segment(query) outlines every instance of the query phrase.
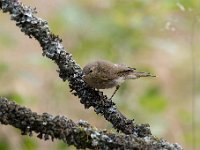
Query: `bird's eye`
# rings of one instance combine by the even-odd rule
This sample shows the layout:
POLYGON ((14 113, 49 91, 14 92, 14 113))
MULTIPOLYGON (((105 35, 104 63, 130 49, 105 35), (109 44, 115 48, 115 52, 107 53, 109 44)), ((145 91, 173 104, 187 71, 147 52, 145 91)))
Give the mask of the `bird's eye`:
POLYGON ((92 73, 93 71, 94 70, 89 70, 89 73, 92 73))

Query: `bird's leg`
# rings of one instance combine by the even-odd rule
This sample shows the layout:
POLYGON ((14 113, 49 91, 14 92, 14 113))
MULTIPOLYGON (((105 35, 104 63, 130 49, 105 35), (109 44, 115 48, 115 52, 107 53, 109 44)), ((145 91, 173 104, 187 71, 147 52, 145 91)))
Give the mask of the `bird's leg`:
POLYGON ((110 98, 111 101, 113 97, 116 93, 120 87, 120 85, 117 85, 115 90, 110 98))

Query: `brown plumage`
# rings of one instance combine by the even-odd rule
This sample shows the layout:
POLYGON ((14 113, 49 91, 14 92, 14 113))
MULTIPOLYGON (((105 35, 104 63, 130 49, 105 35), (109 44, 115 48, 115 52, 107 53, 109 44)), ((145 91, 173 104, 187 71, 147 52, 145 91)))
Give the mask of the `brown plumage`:
POLYGON ((104 89, 116 87, 116 89, 111 98, 113 97, 116 92, 119 88, 120 84, 121 84, 127 79, 136 79, 142 77, 156 77, 146 72, 137 72, 135 68, 127 67, 126 65, 118 64, 114 64, 108 61, 103 60, 99 60, 99 61, 92 62, 86 65, 83 69, 83 80, 91 87, 99 89, 104 89))

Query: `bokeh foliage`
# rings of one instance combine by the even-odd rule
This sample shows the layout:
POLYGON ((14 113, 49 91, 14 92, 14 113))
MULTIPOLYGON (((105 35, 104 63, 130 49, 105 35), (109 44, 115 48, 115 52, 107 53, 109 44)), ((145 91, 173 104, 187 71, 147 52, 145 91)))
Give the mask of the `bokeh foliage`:
MULTIPOLYGON (((76 61, 83 66, 90 61, 100 59, 106 59, 118 63, 123 63, 137 68, 138 70, 151 72, 158 77, 154 79, 141 79, 134 81, 126 82, 120 89, 114 99, 118 107, 124 114, 130 118, 135 118, 135 121, 141 123, 150 123, 153 133, 159 137, 163 137, 168 140, 174 143, 176 142, 182 145, 187 149, 191 149, 193 144, 192 125, 192 97, 199 98, 200 82, 198 76, 199 70, 197 67, 200 63, 197 59, 199 54, 198 45, 200 38, 199 34, 200 14, 199 10, 200 6, 200 2, 196 0, 165 0, 161 1, 149 0, 100 0, 72 0, 48 1, 44 0, 38 1, 31 1, 25 0, 22 2, 37 8, 38 15, 49 22, 50 27, 54 33, 59 35, 63 40, 63 44, 73 56, 76 61), (192 72, 192 65, 196 65, 196 72, 192 72), (196 60, 192 61, 192 49, 196 60), (194 73, 196 77, 195 81, 193 82, 194 73), (195 88, 191 87, 195 84, 195 88)), ((48 112, 54 114, 64 114, 76 121, 80 119, 86 120, 98 128, 106 128, 111 129, 111 125, 102 118, 94 113, 92 109, 85 110, 76 98, 70 94, 68 86, 59 79, 56 70, 56 66, 49 60, 41 56, 41 48, 37 42, 23 35, 15 25, 9 20, 9 16, 1 13, 0 18, 1 22, 0 27, 0 72, 1 96, 7 96, 20 104, 25 105, 38 112, 48 112)), ((0 150, 19 149, 29 149, 34 150, 41 149, 76 149, 73 147, 69 147, 59 142, 41 141, 34 138, 28 138, 21 137, 17 130, 2 125, 0 129, 0 150)), ((200 130, 196 127, 196 142, 200 137, 200 130)), ((200 120, 196 117, 195 127, 200 125, 200 120)), ((110 96, 113 90, 106 90, 105 93, 110 96)), ((196 108, 199 107, 200 103, 196 101, 196 108)), ((196 116, 200 111, 196 109, 196 116)), ((196 143, 199 148, 199 143, 196 143)))

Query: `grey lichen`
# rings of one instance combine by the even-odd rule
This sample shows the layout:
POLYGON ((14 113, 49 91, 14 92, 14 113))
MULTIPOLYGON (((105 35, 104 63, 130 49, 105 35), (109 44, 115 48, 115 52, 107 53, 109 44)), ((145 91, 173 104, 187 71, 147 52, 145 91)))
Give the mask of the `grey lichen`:
POLYGON ((0 98, 0 122, 5 125, 9 124, 21 130, 23 134, 32 135, 33 131, 37 133, 39 138, 47 140, 51 138, 52 140, 56 138, 61 139, 69 144, 73 144, 78 148, 89 148, 112 149, 160 149, 164 148, 169 149, 181 149, 181 147, 175 144, 170 144, 165 141, 155 139, 152 135, 148 124, 138 125, 131 120, 128 119, 118 111, 114 103, 107 98, 103 93, 89 87, 87 85, 82 79, 82 70, 78 64, 72 59, 72 55, 65 50, 62 44, 62 40, 57 36, 51 33, 47 22, 35 16, 36 10, 24 5, 17 0, 0 0, 0 8, 4 13, 8 11, 11 15, 11 19, 15 21, 17 26, 27 35, 31 38, 35 38, 41 45, 43 52, 42 54, 55 62, 58 66, 59 77, 64 81, 68 80, 71 91, 74 95, 79 97, 82 104, 84 104, 85 108, 93 107, 96 113, 104 116, 106 120, 112 123, 113 127, 122 132, 129 135, 117 135, 103 131, 98 131, 82 120, 77 124, 71 120, 63 116, 53 116, 46 113, 39 115, 24 107, 22 107, 4 98, 0 98), (150 137, 150 142, 146 142, 142 137, 150 137))
POLYGON ((57 139, 62 140, 68 144, 76 146, 78 148, 104 149, 131 149, 140 150, 144 149, 153 150, 157 149, 178 150, 182 150, 181 146, 177 144, 171 144, 167 141, 150 136, 144 138, 140 138, 133 134, 129 135, 110 133, 105 130, 99 130, 93 127, 87 122, 82 120, 76 123, 64 116, 53 116, 47 113, 43 113, 42 115, 38 115, 38 114, 25 107, 20 106, 9 100, 5 98, 0 98, 0 122, 3 124, 9 124, 15 127, 20 129, 23 135, 27 135, 32 136, 32 131, 38 134, 38 138, 46 140, 52 139, 51 140, 57 139))
POLYGON ((43 55, 53 60, 57 64, 59 68, 58 72, 60 78, 64 81, 68 80, 71 91, 74 95, 79 97, 82 104, 84 104, 85 108, 94 107, 95 112, 104 116, 106 120, 112 123, 113 127, 120 131, 125 132, 123 133, 130 134, 136 132, 138 136, 145 136, 151 134, 150 130, 146 127, 145 132, 141 133, 140 132, 144 131, 143 127, 142 125, 140 130, 140 125, 137 125, 132 122, 133 121, 128 119, 118 111, 113 102, 108 100, 107 96, 103 95, 103 93, 89 87, 82 79, 82 70, 78 64, 72 59, 72 55, 65 50, 62 44, 62 40, 57 36, 51 33, 49 28, 47 22, 35 16, 36 10, 29 7, 21 4, 18 0, 1 0, 1 9, 5 12, 10 12, 12 20, 16 21, 16 25, 22 29, 20 30, 30 37, 34 37, 40 44, 43 50, 43 55))

